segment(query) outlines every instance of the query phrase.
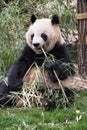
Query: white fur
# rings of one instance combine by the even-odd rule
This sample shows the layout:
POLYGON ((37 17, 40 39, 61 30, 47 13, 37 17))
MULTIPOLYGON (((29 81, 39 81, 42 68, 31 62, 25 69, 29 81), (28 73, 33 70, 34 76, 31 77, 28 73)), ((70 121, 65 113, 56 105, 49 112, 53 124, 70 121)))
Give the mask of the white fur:
POLYGON ((34 34, 34 38, 33 39, 32 44, 36 43, 40 43, 40 47, 44 45, 44 40, 41 38, 42 37, 36 34, 34 34))
POLYGON ((61 32, 59 26, 55 24, 56 25, 52 25, 51 20, 52 19, 48 19, 45 18, 41 19, 37 19, 34 24, 32 24, 29 28, 29 29, 26 34, 26 39, 29 46, 37 53, 42 53, 41 49, 40 48, 41 47, 43 46, 44 50, 48 52, 53 49, 56 43, 58 42, 58 44, 62 44, 65 43, 65 42, 62 36, 61 37, 61 32), (48 40, 46 42, 41 38, 41 34, 44 33, 48 36, 48 40), (40 44, 39 49, 34 47, 33 44, 35 43, 40 43, 40 44), (32 41, 31 39, 31 35, 34 34, 34 37, 32 41))

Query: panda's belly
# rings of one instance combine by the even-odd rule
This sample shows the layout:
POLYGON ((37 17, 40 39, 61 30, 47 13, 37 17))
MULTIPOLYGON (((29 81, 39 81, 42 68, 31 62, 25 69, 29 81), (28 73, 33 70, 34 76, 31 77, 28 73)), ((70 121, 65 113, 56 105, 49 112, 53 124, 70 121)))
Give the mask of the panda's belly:
POLYGON ((71 86, 72 82, 72 78, 68 78, 62 81, 56 82, 57 83, 52 82, 50 78, 49 79, 48 71, 40 69, 41 68, 32 67, 34 68, 29 69, 25 75, 23 79, 23 82, 27 83, 29 87, 30 84, 30 86, 34 84, 34 83, 37 84, 37 82, 44 86, 45 87, 56 89, 58 89, 62 87, 71 87, 72 85, 71 86))

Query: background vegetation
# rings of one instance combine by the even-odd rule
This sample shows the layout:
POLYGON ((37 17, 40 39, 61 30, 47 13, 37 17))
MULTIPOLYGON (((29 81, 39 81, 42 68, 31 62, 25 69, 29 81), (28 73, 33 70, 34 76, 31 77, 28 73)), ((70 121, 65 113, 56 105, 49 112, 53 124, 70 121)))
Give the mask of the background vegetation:
MULTIPOLYGON (((68 44, 70 42, 66 39, 68 39, 68 35, 70 32, 70 30, 76 30, 76 24, 75 15, 76 7, 72 4, 72 0, 66 0, 66 2, 62 0, 53 0, 55 1, 49 0, 20 0, 1 0, 0 3, 0 78, 5 77, 10 66, 13 62, 18 56, 20 52, 26 43, 25 38, 25 34, 30 24, 30 17, 33 13, 39 18, 44 17, 44 16, 49 18, 54 14, 59 14, 61 23, 60 24, 61 29, 66 40, 68 44)), ((38 109, 32 108, 34 109, 26 108, 9 108, 1 108, 0 111, 0 130, 52 130, 86 130, 87 128, 87 92, 76 92, 76 95, 74 104, 71 108, 67 108, 59 109, 51 111, 46 111, 42 109, 36 108, 38 109)), ((77 57, 76 56, 76 51, 73 50, 75 49, 71 49, 71 55, 73 59, 73 60, 76 64, 77 57)))

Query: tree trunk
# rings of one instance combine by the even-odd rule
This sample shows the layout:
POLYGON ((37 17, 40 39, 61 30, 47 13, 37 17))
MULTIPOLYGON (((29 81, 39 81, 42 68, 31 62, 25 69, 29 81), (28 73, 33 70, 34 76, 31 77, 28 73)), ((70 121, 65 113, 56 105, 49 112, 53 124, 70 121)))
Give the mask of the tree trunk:
POLYGON ((87 11, 87 0, 77 0, 77 13, 82 15, 84 12, 85 16, 86 17, 82 17, 78 18, 78 36, 79 40, 78 47, 78 62, 79 72, 82 76, 87 77, 87 13, 86 15, 87 11))

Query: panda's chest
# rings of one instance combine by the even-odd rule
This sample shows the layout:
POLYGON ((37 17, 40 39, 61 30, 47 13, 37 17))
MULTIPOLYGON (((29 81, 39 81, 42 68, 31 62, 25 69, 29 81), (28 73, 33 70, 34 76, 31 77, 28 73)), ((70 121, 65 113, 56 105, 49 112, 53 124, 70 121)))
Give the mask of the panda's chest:
POLYGON ((45 60, 55 57, 53 58, 60 59, 60 55, 57 48, 55 49, 54 47, 54 49, 47 53, 45 54, 47 55, 43 54, 36 54, 35 58, 36 56, 35 61, 37 64, 37 65, 41 66, 43 64, 44 60, 45 60))
POLYGON ((35 61, 39 67, 40 66, 43 64, 43 63, 45 59, 45 57, 42 53, 41 55, 36 55, 35 61))
POLYGON ((46 57, 42 54, 43 55, 36 56, 35 62, 36 62, 38 66, 40 66, 45 62, 43 61, 47 60, 51 59, 52 61, 53 57, 57 58, 58 57, 54 54, 49 53, 45 55, 48 57, 46 57))

